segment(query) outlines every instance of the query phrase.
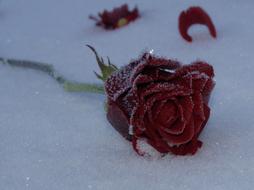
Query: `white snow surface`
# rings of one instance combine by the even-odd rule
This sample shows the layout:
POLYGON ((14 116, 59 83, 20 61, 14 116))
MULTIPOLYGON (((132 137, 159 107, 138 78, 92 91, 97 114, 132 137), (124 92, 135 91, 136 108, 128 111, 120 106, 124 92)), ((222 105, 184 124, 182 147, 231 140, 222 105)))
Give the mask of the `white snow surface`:
POLYGON ((103 0, 0 0, 0 57, 34 60, 53 64, 58 71, 70 79, 82 82, 99 82, 91 71, 98 70, 94 56, 85 44, 93 45, 102 56, 109 56, 114 64, 121 66, 127 64, 131 59, 136 58, 144 51, 154 49, 154 54, 178 60, 186 64, 196 60, 204 60, 213 65, 216 73, 216 87, 212 95, 210 103, 212 113, 208 124, 200 137, 204 144, 196 155, 183 157, 169 155, 152 160, 138 156, 133 150, 131 144, 122 138, 107 122, 103 106, 105 96, 86 93, 67 93, 51 78, 40 72, 0 65, 0 190, 84 190, 89 189, 102 190, 128 190, 132 189, 147 190, 199 190, 252 189, 254 185, 254 119, 253 115, 254 97, 253 75, 254 71, 254 21, 254 0, 190 0, 186 1, 172 0, 168 1, 160 0, 153 1, 141 0, 103 0), (107 31, 95 26, 93 21, 88 19, 89 14, 96 14, 105 8, 110 9, 126 2, 133 8, 136 4, 141 11, 141 18, 127 26, 115 31, 107 31), (180 12, 192 5, 202 6, 209 14, 217 27, 218 39, 212 39, 204 26, 196 26, 191 28, 190 32, 194 39, 193 43, 186 43, 178 33, 177 23, 180 12))

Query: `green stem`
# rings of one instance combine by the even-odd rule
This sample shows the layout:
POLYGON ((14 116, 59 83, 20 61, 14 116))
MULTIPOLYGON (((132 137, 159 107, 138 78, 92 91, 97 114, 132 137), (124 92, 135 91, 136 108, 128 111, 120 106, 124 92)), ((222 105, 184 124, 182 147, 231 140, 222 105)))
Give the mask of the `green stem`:
POLYGON ((28 69, 32 69, 44 72, 45 73, 46 73, 54 79, 61 85, 62 85, 65 90, 69 92, 88 92, 95 93, 104 94, 104 89, 103 85, 96 84, 80 83, 67 80, 67 79, 56 71, 52 65, 48 64, 30 61, 23 60, 7 59, 0 58, 0 63, 9 65, 15 67, 19 67, 28 69))
POLYGON ((64 89, 69 92, 88 92, 95 93, 104 94, 104 86, 102 85, 95 84, 81 83, 69 82, 65 82, 63 85, 64 89))

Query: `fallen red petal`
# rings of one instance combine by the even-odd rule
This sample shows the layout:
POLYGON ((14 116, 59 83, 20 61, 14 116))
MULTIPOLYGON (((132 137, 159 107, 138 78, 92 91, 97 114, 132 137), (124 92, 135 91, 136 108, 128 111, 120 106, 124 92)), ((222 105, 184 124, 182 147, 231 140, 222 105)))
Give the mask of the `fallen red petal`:
POLYGON ((188 30, 192 25, 197 24, 202 24, 208 27, 210 33, 212 37, 216 38, 216 30, 214 25, 211 19, 207 13, 200 7, 191 7, 185 11, 182 11, 179 17, 179 31, 181 35, 186 41, 191 42, 192 40, 191 36, 188 34, 188 30))

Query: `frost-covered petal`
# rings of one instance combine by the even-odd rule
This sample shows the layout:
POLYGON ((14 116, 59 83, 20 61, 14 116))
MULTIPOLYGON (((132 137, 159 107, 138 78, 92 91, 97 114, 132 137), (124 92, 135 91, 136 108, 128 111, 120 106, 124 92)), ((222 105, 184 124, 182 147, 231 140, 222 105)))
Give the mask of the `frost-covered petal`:
POLYGON ((159 128, 158 131, 159 133, 165 141, 167 141, 168 144, 173 145, 179 145, 184 144, 188 142, 193 138, 194 134, 194 123, 192 118, 188 124, 187 123, 185 129, 182 133, 178 135, 174 135, 167 133, 159 128))
POLYGON ((195 73, 200 72, 198 73, 203 73, 205 74, 210 78, 214 77, 214 71, 212 66, 204 62, 200 61, 199 62, 195 62, 188 65, 185 65, 180 68, 177 69, 175 73, 175 75, 174 77, 184 76, 184 75, 193 73, 193 72, 195 73))
POLYGON ((138 103, 138 96, 137 98, 134 92, 133 94, 133 89, 130 89, 125 92, 120 95, 122 96, 119 96, 115 102, 116 102, 126 114, 129 118, 131 116, 134 108, 138 103))
POLYGON ((197 131, 197 136, 199 136, 199 135, 202 131, 203 129, 206 125, 210 115, 210 108, 205 104, 204 103, 203 107, 205 118, 205 119, 201 125, 201 126, 198 132, 197 131))
POLYGON ((158 115, 155 120, 156 123, 159 123, 167 128, 171 125, 171 123, 175 121, 177 116, 178 110, 177 111, 177 106, 174 102, 169 100, 170 101, 168 101, 160 108, 161 109, 156 111, 160 113, 156 114, 158 115))
POLYGON ((138 75, 142 73, 143 75, 146 74, 150 75, 154 70, 155 69, 169 69, 167 70, 174 69, 180 67, 180 63, 176 61, 154 57, 149 54, 145 53, 140 60, 138 66, 134 69, 131 78, 132 83, 138 75))
POLYGON ((199 131, 202 124, 205 120, 204 108, 204 104, 202 95, 199 93, 194 93, 192 97, 194 102, 193 116, 195 128, 195 131, 199 131))
POLYGON ((194 105, 191 97, 189 96, 187 96, 180 99, 177 104, 178 106, 178 113, 180 113, 177 120, 169 127, 164 130, 166 132, 170 134, 177 135, 182 134, 186 126, 190 121, 191 117, 193 113, 193 109, 194 105))
POLYGON ((200 73, 199 71, 197 72, 193 72, 191 73, 192 81, 192 89, 195 91, 202 92, 206 84, 210 77, 204 73, 200 73))
POLYGON ((108 97, 110 99, 114 101, 120 96, 124 93, 129 89, 130 89, 132 85, 130 81, 130 77, 133 70, 138 63, 136 62, 132 62, 132 63, 115 72, 106 80, 105 85, 105 90, 108 97))
POLYGON ((214 83, 213 79, 209 79, 206 84, 204 88, 203 89, 202 93, 203 97, 205 103, 208 104, 210 96, 211 93, 215 85, 215 81, 214 83))
POLYGON ((174 146, 170 148, 170 152, 171 152, 176 155, 185 155, 190 154, 192 155, 196 153, 199 148, 201 148, 202 144, 202 142, 198 140, 197 139, 196 135, 191 141, 185 144, 178 146, 174 146))

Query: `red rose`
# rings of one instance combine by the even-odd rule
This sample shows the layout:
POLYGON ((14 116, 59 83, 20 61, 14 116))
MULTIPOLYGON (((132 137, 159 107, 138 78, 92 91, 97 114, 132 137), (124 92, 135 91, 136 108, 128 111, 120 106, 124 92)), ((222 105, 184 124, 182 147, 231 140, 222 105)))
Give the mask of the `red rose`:
POLYGON ((213 67, 204 62, 196 62, 189 65, 182 65, 178 62, 167 59, 159 58, 146 53, 138 60, 133 62, 112 74, 107 80, 105 84, 105 88, 108 99, 108 110, 107 117, 109 121, 116 130, 127 139, 132 141, 133 147, 141 156, 146 153, 139 147, 139 142, 145 141, 161 153, 166 153, 170 152, 179 155, 193 154, 201 147, 202 143, 198 138, 209 117, 210 111, 208 104, 210 94, 214 86, 213 78, 214 74, 213 67))

